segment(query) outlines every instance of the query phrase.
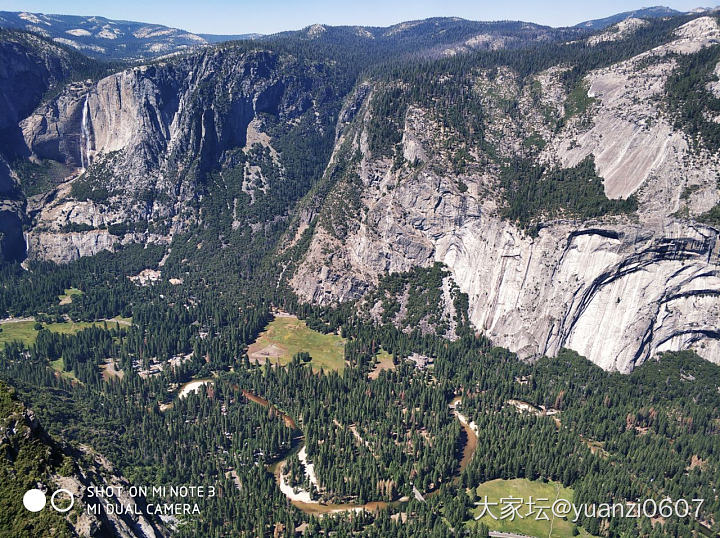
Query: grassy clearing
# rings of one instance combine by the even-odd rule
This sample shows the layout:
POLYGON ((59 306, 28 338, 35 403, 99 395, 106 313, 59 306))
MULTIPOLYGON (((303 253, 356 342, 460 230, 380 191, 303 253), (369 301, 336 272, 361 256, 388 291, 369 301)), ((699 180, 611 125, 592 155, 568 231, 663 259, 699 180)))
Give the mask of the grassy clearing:
POLYGON ((18 322, 3 323, 0 327, 2 330, 0 333, 0 346, 4 346, 5 343, 9 343, 18 340, 23 342, 26 346, 32 344, 35 340, 37 336, 37 331, 34 329, 35 321, 16 321, 18 322))
POLYGON ((51 368, 57 372, 59 372, 61 376, 65 377, 71 380, 77 381, 77 377, 75 376, 74 372, 70 371, 65 371, 64 362, 63 358, 61 356, 59 359, 50 362, 51 368))
POLYGON ((78 296, 83 294, 83 292, 76 288, 68 288, 70 289, 65 289, 65 293, 59 296, 59 305, 66 305, 72 303, 74 296, 78 296))
MULTIPOLYGON (((9 322, 0 324, 0 348, 6 343, 18 340, 29 346, 35 342, 38 332, 35 328, 35 320, 26 320, 24 321, 9 322)), ((68 322, 43 324, 43 327, 55 333, 64 334, 74 334, 86 328, 94 326, 98 326, 102 327, 105 322, 68 322)), ((108 328, 113 328, 116 322, 121 326, 126 326, 131 324, 132 318, 122 318, 118 317, 107 321, 108 328)))
POLYGON ((44 325, 50 332, 61 334, 74 334, 84 329, 95 326, 103 326, 102 322, 65 322, 61 323, 52 323, 44 325))
MULTIPOLYGON (((530 481, 525 479, 503 480, 498 479, 484 483, 476 488, 477 500, 483 502, 486 495, 488 503, 499 503, 501 499, 513 498, 518 499, 523 499, 524 504, 519 508, 519 513, 524 516, 531 510, 527 505, 531 497, 536 504, 534 510, 541 506, 551 506, 558 499, 565 499, 573 503, 573 489, 563 487, 560 483, 550 482, 530 481)), ((511 522, 509 518, 501 519, 501 511, 504 503, 496 505, 490 505, 490 511, 499 519, 495 520, 488 513, 479 521, 487 525, 490 530, 494 531, 519 534, 531 536, 551 536, 555 538, 572 537, 574 525, 570 520, 554 518, 550 509, 546 510, 549 520, 536 520, 537 512, 522 519, 517 517, 511 522)), ((577 536, 586 537, 592 536, 579 527, 577 536)), ((482 507, 477 507, 472 510, 473 518, 482 512, 482 507)), ((474 520, 469 525, 477 525, 474 520)))
POLYGON ((395 366, 393 362, 393 358, 391 354, 381 348, 380 351, 376 354, 375 359, 377 362, 373 370, 370 372, 369 377, 371 379, 377 379, 379 376, 381 371, 386 370, 394 370, 395 366))
POLYGON ((269 361, 273 364, 287 365, 294 355, 300 352, 308 352, 312 358, 310 363, 314 370, 326 369, 340 371, 345 368, 344 355, 345 340, 336 334, 323 334, 308 328, 304 321, 291 316, 275 318, 248 350, 248 354, 251 360, 261 362, 269 361))

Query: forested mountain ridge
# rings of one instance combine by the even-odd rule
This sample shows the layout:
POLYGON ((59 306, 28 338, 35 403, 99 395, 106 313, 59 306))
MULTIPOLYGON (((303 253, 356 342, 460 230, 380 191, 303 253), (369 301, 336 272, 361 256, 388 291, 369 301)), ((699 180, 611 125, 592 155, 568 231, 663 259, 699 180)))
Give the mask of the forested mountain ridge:
MULTIPOLYGON (((136 503, 144 509, 146 501, 143 497, 131 497, 127 492, 129 484, 125 478, 117 475, 109 463, 86 446, 76 450, 60 444, 46 433, 33 411, 28 409, 18 400, 16 390, 0 381, 0 421, 2 429, 0 471, 2 482, 0 489, 0 504, 2 511, 0 526, 3 535, 26 536, 116 536, 124 538, 146 538, 168 536, 168 531, 158 518, 112 511, 106 508, 98 511, 96 516, 86 509, 88 505, 107 503, 118 507, 120 503, 131 504, 136 503), (30 488, 41 489, 46 495, 48 504, 53 493, 61 488, 73 493, 73 508, 64 515, 52 510, 31 513, 23 505, 23 494, 30 488), (124 488, 126 492, 114 499, 99 498, 89 488, 124 488)), ((63 509, 69 502, 67 494, 63 493, 57 497, 56 505, 63 509)))
MULTIPOLYGON (((632 17, 646 19, 678 16, 683 12, 658 6, 621 13, 600 19, 581 22, 570 28, 555 28, 519 21, 479 22, 453 17, 438 17, 424 20, 408 21, 387 27, 312 25, 301 30, 281 32, 269 35, 255 34, 220 35, 195 33, 180 29, 150 23, 109 19, 104 17, 0 11, 0 27, 31 32, 79 51, 93 58, 111 60, 142 60, 185 51, 221 42, 248 39, 272 40, 291 37, 324 41, 346 41, 355 37, 367 45, 371 39, 385 46, 396 46, 402 42, 416 50, 429 44, 462 46, 463 41, 469 48, 495 46, 516 46, 528 40, 545 40, 582 34, 588 31, 600 30, 632 17)), ((706 11, 698 8, 695 12, 706 11)))
POLYGON ((576 27, 587 28, 598 30, 606 28, 629 18, 655 18, 676 16, 681 14, 681 12, 664 6, 655 6, 616 14, 608 17, 585 21, 577 24, 576 27))
POLYGON ((473 21, 455 17, 436 17, 422 20, 408 21, 387 27, 343 26, 334 26, 315 24, 298 31, 283 32, 260 39, 267 40, 280 38, 315 44, 320 46, 334 44, 341 47, 364 47, 366 55, 388 56, 413 55, 440 57, 475 50, 493 50, 525 47, 533 43, 567 40, 586 35, 587 29, 557 28, 519 21, 505 21, 489 22, 473 21))
POLYGON ((587 33, 585 29, 556 29, 536 24, 517 21, 486 22, 470 21, 455 17, 440 17, 423 20, 405 22, 387 27, 312 25, 301 30, 280 32, 268 35, 252 34, 230 35, 196 34, 179 29, 140 22, 111 20, 103 17, 93 17, 0 11, 0 27, 31 32, 63 45, 73 48, 93 58, 109 60, 146 60, 170 54, 185 52, 219 42, 252 39, 272 42, 281 39, 313 40, 317 43, 348 45, 352 42, 372 48, 409 52, 444 45, 461 45, 467 40, 466 46, 473 48, 485 48, 491 46, 517 46, 527 41, 570 37, 587 33))

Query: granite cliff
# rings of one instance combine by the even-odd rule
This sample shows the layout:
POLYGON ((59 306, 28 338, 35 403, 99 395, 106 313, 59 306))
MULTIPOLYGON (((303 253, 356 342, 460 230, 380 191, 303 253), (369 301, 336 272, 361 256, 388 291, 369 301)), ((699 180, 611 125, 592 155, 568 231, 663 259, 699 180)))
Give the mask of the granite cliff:
POLYGON ((47 94, 59 87, 76 72, 91 68, 92 62, 78 54, 31 34, 0 29, 0 141, 0 238, 0 256, 7 260, 18 260, 24 258, 25 244, 23 237, 23 226, 26 221, 26 210, 25 195, 13 167, 21 159, 27 157, 27 152, 19 123, 33 111, 47 94))
POLYGON ((218 169, 247 171, 246 192, 264 188, 268 151, 278 174, 282 176, 287 164, 277 154, 266 131, 271 130, 277 137, 291 137, 307 128, 321 133, 332 128, 327 112, 328 102, 337 99, 327 82, 332 70, 321 64, 263 50, 236 49, 230 47, 207 50, 177 61, 132 68, 95 81, 70 84, 56 98, 42 105, 20 123, 31 160, 41 164, 60 161, 69 171, 58 186, 28 199, 28 211, 33 224, 27 235, 29 257, 64 262, 127 242, 167 242, 172 235, 195 222, 198 216, 191 202, 204 197, 204 180, 209 172, 218 169), (112 228, 121 224, 121 232, 112 228))
POLYGON ((720 363, 720 265, 717 229, 677 215, 699 216, 718 203, 717 177, 720 171, 716 154, 690 150, 687 134, 673 128, 661 104, 665 80, 673 68, 676 54, 690 54, 718 42, 717 21, 705 16, 676 29, 669 43, 620 63, 587 73, 580 86, 592 102, 586 111, 553 128, 553 118, 567 117, 568 98, 557 78, 562 69, 551 69, 523 81, 510 68, 490 76, 479 70, 475 75, 475 86, 487 109, 499 111, 503 100, 516 99, 521 114, 498 118, 486 138, 494 137, 495 149, 510 155, 521 150, 526 133, 537 133, 547 142, 536 158, 569 169, 592 155, 608 199, 637 198, 637 213, 582 220, 569 218, 543 219, 536 234, 528 233, 500 215, 504 202, 498 195, 500 173, 478 147, 471 150, 472 165, 463 173, 454 173, 450 136, 434 108, 409 107, 402 130, 403 166, 369 151, 368 134, 374 111, 372 93, 383 89, 364 90, 364 105, 354 121, 340 125, 336 157, 357 151, 362 155, 349 178, 334 187, 319 217, 307 255, 290 282, 299 295, 309 301, 326 304, 359 298, 382 274, 444 262, 462 291, 469 294, 471 321, 496 342, 527 358, 556 354, 563 347, 574 349, 602 367, 627 372, 660 351, 692 348, 709 360, 720 363), (355 216, 338 234, 337 217, 341 199, 355 189, 360 201, 355 216), (548 121, 533 112, 533 107, 545 109, 548 121), (541 88, 541 98, 531 100, 532 88, 541 88))

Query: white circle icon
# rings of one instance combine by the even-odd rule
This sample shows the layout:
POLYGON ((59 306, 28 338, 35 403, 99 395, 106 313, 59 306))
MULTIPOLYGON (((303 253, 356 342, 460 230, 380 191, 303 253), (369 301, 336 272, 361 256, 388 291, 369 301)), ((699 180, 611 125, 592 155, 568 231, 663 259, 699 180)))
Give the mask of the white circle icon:
POLYGON ((52 507, 58 512, 65 513, 72 509, 74 502, 74 496, 71 492, 66 489, 57 489, 51 496, 50 502, 52 507), (70 499, 70 503, 67 507, 59 508, 55 503, 55 497, 60 493, 65 493, 70 499))
POLYGON ((30 489, 24 494, 23 499, 23 504, 25 508, 29 511, 34 512, 38 512, 42 510, 45 506, 46 502, 46 497, 43 491, 36 489, 30 489))

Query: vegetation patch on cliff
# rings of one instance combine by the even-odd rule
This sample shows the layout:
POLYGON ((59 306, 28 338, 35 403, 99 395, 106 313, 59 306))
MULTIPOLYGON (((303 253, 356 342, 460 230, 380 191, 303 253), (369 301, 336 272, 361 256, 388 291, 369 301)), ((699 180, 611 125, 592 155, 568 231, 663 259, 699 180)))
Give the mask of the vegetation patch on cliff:
POLYGON ((589 87, 587 83, 582 80, 569 94, 565 102, 564 107, 565 114, 564 121, 568 120, 574 116, 579 116, 586 122, 586 116, 592 104, 597 100, 589 96, 589 87))
POLYGON ((602 178, 597 175, 594 159, 591 155, 574 167, 565 169, 548 167, 534 162, 528 159, 516 158, 504 167, 501 174, 501 183, 507 202, 501 213, 504 217, 517 222, 524 228, 530 228, 541 220, 564 216, 585 219, 596 218, 605 215, 632 213, 637 210, 637 200, 633 195, 627 199, 611 200, 605 195, 602 178))
POLYGON ((428 268, 418 267, 404 273, 392 273, 381 278, 377 288, 364 299, 362 307, 365 316, 371 317, 383 324, 391 323, 405 332, 418 330, 423 334, 430 333, 453 338, 470 330, 470 324, 468 316, 468 296, 460 292, 456 284, 452 281, 449 270, 440 262, 428 268))
POLYGON ((715 226, 720 226, 720 203, 707 212, 701 215, 698 220, 704 223, 715 226))
POLYGON ((27 160, 18 162, 13 168, 17 174, 25 196, 31 196, 48 192, 63 182, 72 172, 71 168, 61 163, 51 160, 43 160, 39 162, 34 162, 27 160))
POLYGON ((683 129, 690 137, 690 143, 697 150, 703 148, 714 153, 720 149, 720 124, 715 120, 720 113, 720 97, 707 86, 712 83, 717 84, 718 78, 716 67, 720 61, 720 44, 703 49, 695 54, 678 56, 676 69, 668 78, 666 84, 667 105, 676 129, 683 129))

